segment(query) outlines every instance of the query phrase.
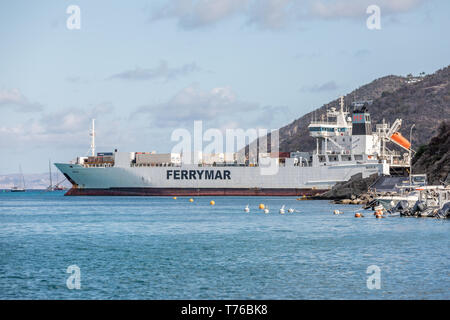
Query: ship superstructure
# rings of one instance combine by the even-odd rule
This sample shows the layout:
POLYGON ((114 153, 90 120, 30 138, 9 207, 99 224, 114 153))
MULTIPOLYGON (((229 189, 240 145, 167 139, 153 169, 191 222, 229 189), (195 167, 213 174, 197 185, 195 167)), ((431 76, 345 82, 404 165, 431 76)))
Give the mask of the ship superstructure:
MULTIPOLYGON (((359 172, 364 178, 373 174, 388 175, 394 170, 405 170, 410 164, 410 152, 402 154, 386 147, 387 143, 394 142, 406 150, 410 151, 410 145, 397 131, 401 124, 401 120, 397 120, 392 127, 384 122, 373 131, 370 115, 367 109, 367 104, 355 104, 352 113, 344 109, 344 101, 341 97, 339 108, 329 108, 320 121, 313 120, 309 126, 310 135, 316 139, 316 149, 312 152, 260 152, 256 158, 238 153, 199 154, 197 164, 188 164, 183 161, 183 155, 176 153, 132 152, 102 152, 86 157, 79 157, 71 163, 56 163, 57 167, 74 186, 65 195, 155 195, 166 196, 187 195, 191 196, 202 195, 262 195, 287 196, 316 195, 329 189, 338 182, 346 181, 359 172), (276 165, 278 170, 273 174, 264 174, 261 169, 264 162, 276 165)), ((92 135, 91 151, 95 150, 94 133, 92 135)))

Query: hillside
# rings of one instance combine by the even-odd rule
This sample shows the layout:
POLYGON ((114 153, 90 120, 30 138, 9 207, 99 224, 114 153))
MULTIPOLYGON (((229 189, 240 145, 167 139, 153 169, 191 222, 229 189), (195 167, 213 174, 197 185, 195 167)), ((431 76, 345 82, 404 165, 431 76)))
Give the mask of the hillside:
MULTIPOLYGON (((289 151, 312 151, 315 147, 315 139, 309 137, 308 126, 313 117, 318 118, 320 115, 325 114, 326 110, 331 107, 339 107, 339 99, 337 96, 337 99, 328 103, 317 109, 301 117, 284 127, 280 128, 279 132, 280 142, 280 151, 288 152, 289 151)), ((406 78, 392 75, 377 79, 370 83, 359 88, 344 96, 345 105, 350 106, 352 102, 364 100, 374 100, 382 96, 383 93, 395 91, 404 85, 406 78)))
POLYGON ((444 181, 450 184, 450 174, 449 176, 450 168, 450 121, 444 121, 439 128, 438 134, 431 139, 429 143, 418 148, 417 152, 413 160, 413 173, 426 173, 430 184, 440 184, 444 181))
MULTIPOLYGON (((409 131, 412 124, 416 123, 416 129, 413 133, 413 149, 417 149, 418 146, 428 143, 429 139, 435 135, 442 120, 450 118, 450 66, 424 77, 419 83, 407 83, 407 78, 393 75, 380 78, 351 92, 345 96, 345 106, 351 106, 352 101, 373 100, 373 104, 369 108, 374 123, 380 123, 384 119, 392 124, 398 117, 404 120, 400 131, 405 137, 409 137, 409 131)), ((280 143, 280 151, 312 151, 315 147, 315 140, 309 136, 308 127, 313 115, 317 118, 324 113, 326 109, 333 106, 338 107, 338 99, 337 99, 297 119, 291 123, 279 129, 280 143)))
MULTIPOLYGON (((25 185, 26 189, 46 189, 49 185, 49 173, 40 173, 38 174, 24 174, 25 185)), ((22 180, 22 176, 19 173, 13 174, 0 175, 0 189, 9 189, 15 186, 23 186, 22 180)), ((64 181, 61 185, 66 187, 70 187, 71 185, 62 175, 54 172, 52 173, 53 183, 64 181)))

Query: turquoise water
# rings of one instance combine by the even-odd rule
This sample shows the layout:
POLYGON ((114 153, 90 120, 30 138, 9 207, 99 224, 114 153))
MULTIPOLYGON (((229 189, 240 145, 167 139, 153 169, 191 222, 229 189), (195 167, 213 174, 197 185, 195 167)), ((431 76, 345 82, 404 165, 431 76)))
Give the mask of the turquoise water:
POLYGON ((368 299, 450 299, 450 273, 450 222, 432 219, 390 217, 385 219, 375 219, 368 210, 365 218, 357 219, 352 216, 357 206, 334 205, 324 201, 297 201, 293 198, 219 197, 200 197, 190 204, 188 198, 138 197, 64 197, 62 192, 27 192, 23 193, 0 193, 0 299, 368 299), (376 264, 381 270, 381 289, 368 290, 366 268, 376 264), (66 271, 69 265, 77 265, 81 270, 80 289, 69 290, 65 282, 70 275, 66 271), (292 214, 279 215, 278 211, 282 204, 300 211, 292 214), (256 208, 260 202, 267 204, 271 211, 267 216, 256 208), (334 209, 344 210, 344 214, 338 216, 331 214, 334 209), (251 213, 245 213, 243 209, 249 203, 251 213), (210 200, 215 200, 215 206, 209 205, 210 200))

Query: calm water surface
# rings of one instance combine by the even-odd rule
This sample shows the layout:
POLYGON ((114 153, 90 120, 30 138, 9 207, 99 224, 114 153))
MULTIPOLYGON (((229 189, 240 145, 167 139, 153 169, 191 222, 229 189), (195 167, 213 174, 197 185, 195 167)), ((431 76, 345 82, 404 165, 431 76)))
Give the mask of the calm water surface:
POLYGON ((360 219, 353 218, 357 206, 334 205, 324 201, 297 201, 293 198, 243 197, 199 197, 191 204, 185 196, 177 199, 162 197, 64 197, 62 192, 39 192, 11 193, 0 193, 0 299, 368 299, 450 299, 450 221, 430 219, 392 217, 384 219, 375 219, 369 211, 364 212, 367 217, 360 219), (81 290, 69 290, 65 284, 69 275, 66 271, 69 265, 78 265, 81 271, 81 290), (381 270, 381 290, 368 290, 366 283, 369 274, 365 272, 369 265, 377 265, 381 270), (282 204, 300 211, 292 214, 279 215, 278 211, 282 204), (272 210, 267 216, 257 209, 258 203, 265 203, 272 210), (331 214, 334 209, 344 210, 345 214, 338 216, 331 214), (251 209, 250 214, 242 211, 248 203, 251 209), (215 206, 209 205, 210 200, 215 200, 215 206))

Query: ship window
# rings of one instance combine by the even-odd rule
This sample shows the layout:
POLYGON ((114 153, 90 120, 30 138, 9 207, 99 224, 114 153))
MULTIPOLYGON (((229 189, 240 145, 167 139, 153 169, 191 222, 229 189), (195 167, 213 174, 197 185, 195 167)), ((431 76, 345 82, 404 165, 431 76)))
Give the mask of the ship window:
POLYGON ((319 156, 319 162, 325 162, 325 156, 319 156))
POLYGON ((362 155, 354 155, 355 160, 362 160, 362 155))
POLYGON ((336 156, 329 156, 329 161, 338 161, 338 157, 336 156))

